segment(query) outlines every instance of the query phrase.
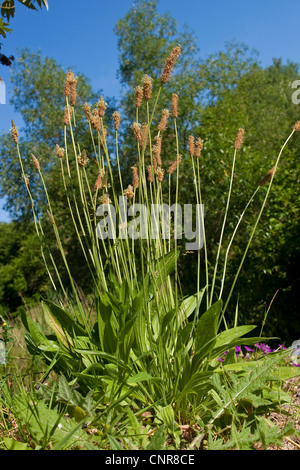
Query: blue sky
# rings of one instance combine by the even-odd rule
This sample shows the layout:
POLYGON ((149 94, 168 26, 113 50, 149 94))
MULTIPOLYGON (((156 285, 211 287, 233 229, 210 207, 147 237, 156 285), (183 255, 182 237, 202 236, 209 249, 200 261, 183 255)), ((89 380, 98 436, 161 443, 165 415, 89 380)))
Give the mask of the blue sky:
MULTIPOLYGON (((75 72, 82 72, 89 77, 94 88, 103 90, 104 96, 114 96, 118 98, 120 87, 116 76, 118 64, 117 38, 113 32, 116 22, 123 17, 135 2, 131 0, 48 0, 49 11, 43 10, 36 13, 17 3, 15 18, 11 20, 12 33, 8 34, 6 39, 0 41, 4 44, 1 52, 18 57, 18 48, 27 47, 32 51, 41 50, 43 56, 50 56, 66 69, 72 67, 75 72)), ((216 0, 209 2, 201 0, 160 0, 158 5, 159 13, 169 12, 177 22, 179 30, 186 24, 194 31, 202 57, 222 49, 226 41, 235 40, 246 43, 249 47, 258 50, 262 66, 271 65, 273 57, 282 58, 284 64, 289 60, 299 63, 300 30, 299 26, 300 12, 300 0, 288 0, 216 0)), ((10 92, 9 78, 10 68, 1 66, 0 74, 6 85, 6 104, 0 104, 0 133, 9 131, 12 117, 21 128, 22 123, 9 104, 10 92)), ((8 220, 6 213, 2 210, 0 200, 0 221, 8 220)), ((2 98, 3 88, 0 92, 0 103, 2 98)))

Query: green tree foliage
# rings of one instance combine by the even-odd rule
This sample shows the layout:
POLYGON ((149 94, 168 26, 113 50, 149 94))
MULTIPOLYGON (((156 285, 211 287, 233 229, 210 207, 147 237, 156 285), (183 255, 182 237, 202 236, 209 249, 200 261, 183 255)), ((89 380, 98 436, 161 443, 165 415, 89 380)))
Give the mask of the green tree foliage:
MULTIPOLYGON (((245 198, 250 196, 252 191, 274 164, 275 158, 292 127, 299 117, 299 110, 291 101, 292 92, 291 83, 298 77, 299 65, 294 63, 282 64, 281 60, 274 60, 273 64, 265 69, 255 66, 241 76, 233 87, 223 88, 217 100, 212 100, 204 110, 199 131, 207 143, 201 166, 202 172, 204 197, 207 201, 207 223, 209 238, 213 240, 218 216, 214 209, 218 205, 217 198, 223 198, 218 190, 213 197, 211 181, 216 181, 216 168, 220 169, 217 187, 226 189, 232 159, 232 152, 227 152, 235 137, 234 128, 245 127, 245 146, 238 159, 229 225, 234 226, 238 215, 243 210, 245 198)), ((300 168, 297 157, 300 149, 299 137, 292 141, 280 165, 271 195, 252 248, 247 258, 238 286, 240 316, 250 318, 255 322, 259 322, 273 297, 277 293, 266 324, 269 332, 276 335, 279 329, 285 338, 297 337, 300 333, 297 322, 299 274, 295 267, 299 261, 299 204, 300 198, 298 185, 300 168)), ((256 208, 264 196, 264 188, 262 188, 238 234, 232 249, 229 276, 234 274, 250 228, 256 208)))
POLYGON ((48 277, 45 268, 41 263, 40 248, 32 228, 23 226, 14 222, 9 224, 5 223, 0 224, 1 233, 0 242, 0 310, 1 314, 14 313, 21 304, 23 300, 30 302, 38 300, 40 294, 45 294, 48 286, 48 277))
MULTIPOLYGON (((30 189, 35 205, 35 209, 43 224, 48 246, 52 253, 59 268, 63 264, 57 249, 51 224, 48 217, 46 198, 41 180, 32 160, 32 154, 36 156, 40 163, 50 198, 54 201, 52 205, 57 218, 61 235, 69 261, 73 271, 83 285, 88 276, 82 262, 82 252, 74 238, 74 228, 68 217, 68 207, 66 193, 60 175, 60 161, 55 152, 56 144, 64 148, 64 127, 63 123, 65 103, 64 88, 66 73, 53 59, 47 57, 43 58, 40 53, 34 54, 24 49, 21 55, 14 65, 12 71, 12 80, 13 90, 11 103, 22 118, 24 127, 19 128, 19 139, 22 159, 26 173, 29 179, 30 189)), ((2 159, 0 166, 1 187, 0 192, 1 196, 6 198, 6 207, 15 221, 26 224, 26 233, 36 237, 32 223, 32 209, 25 185, 21 177, 19 163, 15 144, 9 131, 0 137, 0 151, 2 159)), ((85 102, 94 104, 98 101, 100 93, 93 91, 87 78, 81 74, 77 74, 77 78, 76 123, 75 136, 85 150, 89 159, 88 170, 92 183, 96 179, 98 170, 92 155, 93 151, 89 131, 84 113, 83 106, 85 102)), ((112 119, 111 115, 114 109, 112 100, 106 99, 110 105, 107 119, 112 119)), ((8 301, 14 311, 16 304, 21 303, 21 298, 17 296, 15 302, 8 301)), ((19 251, 15 250, 16 262, 19 257, 19 251)), ((25 296, 26 289, 24 284, 24 289, 19 291, 25 296)))

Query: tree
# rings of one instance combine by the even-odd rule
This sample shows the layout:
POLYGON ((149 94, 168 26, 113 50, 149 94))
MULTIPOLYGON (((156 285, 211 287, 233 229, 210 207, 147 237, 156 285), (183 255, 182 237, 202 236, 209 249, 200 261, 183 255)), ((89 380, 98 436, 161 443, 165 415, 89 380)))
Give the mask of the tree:
MULTIPOLYGON (((76 236, 69 215, 67 197, 61 177, 60 160, 55 152, 56 144, 60 147, 64 147, 64 114, 65 104, 64 87, 67 73, 51 58, 42 58, 41 53, 33 54, 27 50, 23 50, 22 54, 13 66, 12 75, 13 93, 11 103, 23 118, 24 128, 19 130, 19 141, 21 156, 26 174, 28 175, 30 188, 36 211, 43 224, 48 245, 54 257, 58 267, 65 272, 61 258, 59 254, 52 228, 47 211, 48 207, 42 182, 32 160, 32 154, 38 158, 52 203, 52 207, 57 217, 61 238, 65 247, 70 265, 76 278, 81 280, 82 287, 88 278, 80 248, 75 240, 76 236)), ((25 184, 21 177, 20 166, 16 147, 10 131, 0 137, 0 152, 2 159, 0 166, 1 183, 0 194, 6 197, 7 201, 6 208, 11 213, 13 220, 26 226, 26 234, 35 238, 37 243, 34 226, 32 222, 32 209, 25 184)), ((76 120, 75 137, 86 152, 89 159, 87 169, 90 179, 93 185, 98 173, 98 169, 93 154, 93 149, 83 107, 84 102, 94 104, 98 101, 101 91, 97 92, 93 91, 87 78, 81 74, 77 74, 76 120)), ((111 120, 114 109, 113 100, 108 97, 109 108, 106 119, 111 120)), ((19 251, 16 251, 14 262, 10 262, 10 266, 19 264, 19 251)), ((68 285, 68 276, 62 274, 63 281, 68 285)), ((25 295, 26 287, 24 283, 24 292, 20 289, 21 294, 25 295)), ((20 297, 15 297, 16 303, 21 302, 20 297)), ((75 193, 78 189, 75 184, 73 188, 75 193)), ((71 147, 69 158, 73 156, 71 147)))
POLYGON ((33 229, 29 230, 24 225, 13 222, 9 224, 3 223, 0 224, 1 231, 0 246, 0 306, 1 304, 0 314, 13 314, 24 301, 32 302, 39 300, 39 294, 45 295, 49 287, 48 276, 44 266, 41 262, 40 253, 40 248, 33 229))

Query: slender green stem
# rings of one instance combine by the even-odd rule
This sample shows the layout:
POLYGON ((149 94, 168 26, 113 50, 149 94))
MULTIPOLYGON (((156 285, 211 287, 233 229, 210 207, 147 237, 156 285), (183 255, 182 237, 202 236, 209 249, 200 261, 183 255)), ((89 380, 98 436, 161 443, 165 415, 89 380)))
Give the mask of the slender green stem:
POLYGON ((220 237, 215 264, 212 282, 210 300, 210 305, 212 304, 214 291, 217 272, 219 259, 220 254, 223 240, 224 231, 227 219, 230 202, 232 190, 233 182, 233 178, 234 174, 237 151, 235 148, 231 172, 230 185, 229 187, 227 200, 224 218, 223 217, 223 222, 220 237))
POLYGON ((259 213, 253 228, 246 247, 236 274, 233 281, 232 285, 222 312, 221 317, 220 315, 219 326, 223 319, 230 300, 231 296, 233 292, 241 270, 248 252, 255 233, 263 212, 265 208, 273 182, 274 177, 281 157, 283 151, 287 144, 291 138, 295 131, 294 129, 286 140, 281 149, 277 158, 268 187, 266 194, 259 213))

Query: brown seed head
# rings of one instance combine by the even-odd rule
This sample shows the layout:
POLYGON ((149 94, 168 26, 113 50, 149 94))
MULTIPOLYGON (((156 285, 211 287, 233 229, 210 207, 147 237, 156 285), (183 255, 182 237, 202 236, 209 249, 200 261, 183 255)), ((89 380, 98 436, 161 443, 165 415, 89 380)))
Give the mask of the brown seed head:
POLYGON ((102 204, 110 204, 111 202, 110 197, 109 199, 109 194, 107 193, 103 194, 105 195, 100 196, 99 201, 102 204))
POLYGON ((172 97, 171 104, 172 116, 174 119, 178 117, 178 95, 174 93, 173 92, 172 97))
POLYGON ((22 175, 22 178, 24 182, 27 187, 29 186, 29 180, 28 176, 22 175))
POLYGON ((234 147, 236 150, 240 150, 242 148, 244 135, 245 132, 244 129, 240 128, 238 131, 234 147))
POLYGON ((195 154, 196 158, 200 158, 203 147, 203 142, 201 138, 198 138, 196 142, 195 143, 195 154))
POLYGON ((190 135, 188 139, 188 142, 189 152, 191 156, 194 156, 195 152, 195 145, 194 140, 195 142, 194 136, 190 135))
POLYGON ((18 140, 19 134, 17 129, 14 123, 14 121, 12 121, 12 125, 11 132, 13 139, 16 145, 17 143, 18 145, 18 140))
POLYGON ((143 95, 143 88, 141 86, 137 86, 135 90, 135 96, 136 100, 135 101, 135 105, 136 107, 140 107, 142 103, 143 95))
POLYGON ((31 154, 34 166, 35 166, 38 171, 40 171, 40 165, 38 159, 32 154, 31 154))
POLYGON ((168 57, 165 62, 164 68, 161 76, 161 80, 162 84, 165 84, 171 78, 171 74, 175 64, 181 53, 181 47, 179 46, 175 46, 168 57))
POLYGON ((87 102, 85 102, 83 106, 83 111, 84 109, 85 116, 88 122, 90 122, 91 118, 92 118, 91 109, 87 102))
POLYGON ((70 102, 71 106, 75 105, 77 95, 76 90, 77 80, 75 77, 73 72, 69 71, 68 71, 64 87, 64 94, 65 96, 70 98, 70 102))
POLYGON ((157 136, 155 138, 156 143, 152 150, 153 152, 153 156, 155 163, 155 168, 157 164, 159 166, 163 165, 162 164, 161 155, 161 141, 162 143, 161 137, 157 136))
POLYGON ((134 189, 138 188, 139 184, 138 170, 136 166, 132 166, 134 167, 131 167, 133 175, 133 178, 132 185, 134 189))
POLYGON ((144 149, 146 147, 147 141, 147 136, 148 126, 147 124, 143 124, 141 130, 141 137, 140 144, 142 149, 144 149))
POLYGON ((87 155, 85 150, 83 150, 80 154, 79 156, 78 154, 78 163, 80 167, 84 167, 87 164, 88 160, 87 155))
POLYGON ((296 131, 300 131, 300 121, 297 121, 294 126, 293 129, 296 131))
POLYGON ((261 181, 260 180, 259 186, 262 186, 266 184, 270 181, 272 177, 275 172, 275 167, 273 167, 265 176, 261 181))
POLYGON ((150 165, 149 164, 147 168, 148 176, 148 181, 152 183, 153 181, 153 175, 152 166, 150 165))
POLYGON ((101 172, 100 172, 97 177, 96 181, 95 182, 94 188, 95 190, 98 189, 102 189, 102 176, 101 172))
POLYGON ((101 121, 97 107, 95 110, 94 108, 93 114, 90 119, 91 127, 96 130, 99 131, 101 130, 101 121))
POLYGON ((63 158, 64 156, 64 149, 58 146, 58 144, 56 144, 55 151, 56 155, 60 158, 63 158))
POLYGON ((162 131, 166 130, 167 126, 167 122, 169 117, 169 111, 166 109, 165 108, 162 112, 162 115, 161 120, 158 126, 158 130, 162 131))
POLYGON ((161 167, 158 167, 156 171, 156 177, 159 182, 162 182, 164 178, 164 170, 161 169, 161 167))
POLYGON ((132 199, 134 195, 133 185, 132 187, 132 185, 128 185, 127 189, 124 190, 124 194, 127 198, 128 199, 132 199))
POLYGON ((114 123, 114 127, 116 131, 118 131, 120 123, 120 115, 118 111, 115 111, 113 114, 114 123))
POLYGON ((100 123, 101 128, 100 129, 100 147, 104 149, 106 146, 107 133, 107 129, 102 126, 101 125, 100 123))
POLYGON ((132 127, 135 139, 139 142, 140 142, 141 138, 141 127, 139 123, 135 122, 132 125, 132 127))
POLYGON ((67 97, 71 96, 70 95, 70 79, 72 79, 72 75, 75 75, 70 71, 67 72, 65 83, 64 86, 64 95, 67 97))
POLYGON ((68 107, 65 107, 64 116, 64 125, 70 125, 70 120, 72 116, 72 108, 70 106, 66 106, 68 107))
POLYGON ((77 94, 76 90, 77 80, 71 84, 70 87, 70 104, 71 106, 75 106, 76 102, 77 94))
POLYGON ((152 95, 152 79, 148 75, 144 75, 143 80, 143 95, 146 101, 149 101, 152 95))
POLYGON ((105 115, 105 111, 107 106, 107 102, 106 104, 102 95, 99 100, 97 106, 98 104, 98 108, 99 116, 102 117, 105 115))
POLYGON ((178 155, 178 159, 177 157, 172 164, 170 166, 168 170, 168 173, 171 174, 176 170, 177 166, 177 164, 180 164, 182 159, 182 156, 180 155, 178 155))

